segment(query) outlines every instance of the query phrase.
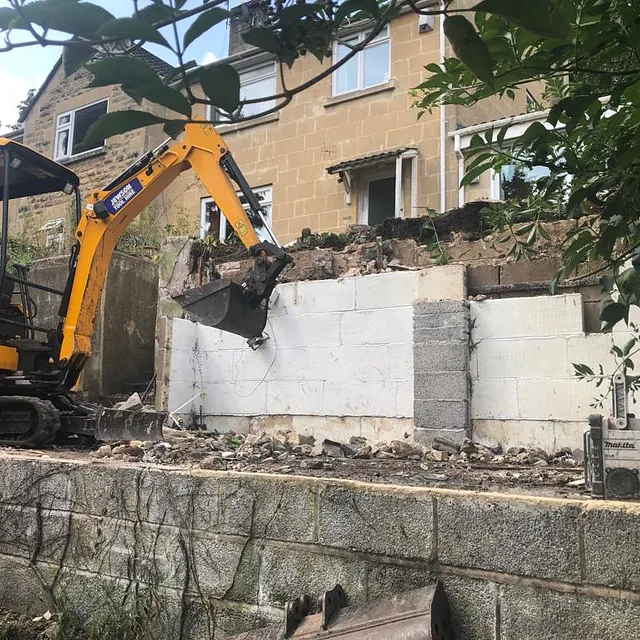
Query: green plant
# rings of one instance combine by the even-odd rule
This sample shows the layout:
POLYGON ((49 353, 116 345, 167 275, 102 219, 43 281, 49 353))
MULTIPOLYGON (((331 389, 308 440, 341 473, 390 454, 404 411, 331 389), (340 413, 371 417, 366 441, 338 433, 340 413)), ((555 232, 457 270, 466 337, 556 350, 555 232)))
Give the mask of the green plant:
POLYGON ((138 640, 143 637, 150 620, 152 598, 149 592, 144 591, 130 596, 124 602, 108 599, 96 609, 85 625, 88 640, 138 640))

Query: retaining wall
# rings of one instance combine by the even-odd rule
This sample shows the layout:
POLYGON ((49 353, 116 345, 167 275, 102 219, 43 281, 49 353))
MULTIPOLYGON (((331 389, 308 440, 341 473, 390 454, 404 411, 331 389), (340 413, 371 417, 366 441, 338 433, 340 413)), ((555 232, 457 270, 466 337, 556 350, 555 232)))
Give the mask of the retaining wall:
POLYGON ((464 267, 452 267, 314 282, 300 282, 279 285, 274 296, 266 330, 271 338, 258 351, 251 351, 243 338, 184 320, 167 319, 160 333, 164 344, 164 391, 160 404, 177 413, 201 412, 209 427, 248 431, 252 426, 290 428, 340 439, 359 434, 374 438, 400 437, 414 429, 414 304, 416 300, 448 300, 465 298, 464 267))
POLYGON ((639 505, 488 494, 267 475, 162 469, 122 464, 29 458, 24 455, 1 454, 0 459, 0 606, 39 615, 47 609, 64 608, 85 618, 107 608, 128 606, 137 596, 150 606, 153 620, 147 639, 224 640, 235 633, 279 619, 284 602, 305 592, 314 598, 339 581, 355 603, 444 580, 458 640, 625 640, 638 637, 640 617, 639 505))
MULTIPOLYGON (((151 380, 154 372, 154 337, 156 317, 158 270, 156 264, 149 260, 115 252, 105 282, 101 304, 96 315, 95 329, 92 341, 92 355, 84 371, 81 384, 82 388, 92 395, 132 392, 134 384, 140 385, 151 380)), ((35 282, 61 290, 65 287, 68 271, 68 256, 37 260, 30 269, 29 278, 35 282)), ((31 293, 39 308, 35 324, 47 328, 57 327, 60 296, 32 288, 31 293)))
POLYGON ((583 363, 609 376, 618 364, 610 351, 614 344, 622 345, 629 336, 625 326, 610 334, 585 332, 585 309, 593 307, 592 292, 466 301, 466 270, 460 264, 424 270, 278 285, 267 329, 272 338, 255 353, 249 349, 241 338, 183 320, 164 318, 159 324, 160 406, 179 413, 201 412, 209 427, 244 431, 274 428, 289 429, 344 441, 357 434, 376 439, 402 438, 406 432, 425 444, 443 436, 459 441, 470 434, 500 442, 504 446, 536 446, 552 452, 564 446, 580 449, 589 414, 603 410, 591 406, 610 381, 597 388, 595 382, 576 379, 573 363, 583 363))
MULTIPOLYGON (((584 333, 583 297, 579 294, 566 295, 490 300, 470 303, 471 335, 470 369, 472 384, 471 418, 476 435, 493 438, 506 446, 538 446, 550 451, 566 446, 582 448, 581 436, 586 429, 589 414, 603 411, 592 406, 599 393, 608 389, 609 379, 598 389, 593 381, 582 381, 576 378, 573 363, 583 363, 598 371, 598 365, 602 364, 605 376, 611 375, 617 364, 610 351, 614 344, 623 345, 628 338, 628 332, 624 324, 611 333, 584 333)), ((606 400, 604 412, 610 411, 610 400, 606 400)), ((630 411, 637 409, 630 398, 630 411)))

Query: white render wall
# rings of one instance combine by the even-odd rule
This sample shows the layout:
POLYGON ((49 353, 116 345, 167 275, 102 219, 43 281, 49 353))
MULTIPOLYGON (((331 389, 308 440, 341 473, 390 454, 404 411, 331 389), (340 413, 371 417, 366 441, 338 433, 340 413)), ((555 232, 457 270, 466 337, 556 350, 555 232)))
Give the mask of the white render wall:
POLYGON ((472 383, 471 414, 475 435, 495 439, 505 446, 539 446, 549 451, 562 447, 582 448, 582 432, 587 429, 588 415, 602 412, 590 406, 609 381, 597 391, 594 383, 577 380, 572 363, 583 363, 595 370, 601 363, 607 376, 615 369, 615 360, 609 351, 614 343, 622 345, 627 338, 624 326, 614 334, 585 334, 583 330, 582 302, 580 294, 501 299, 471 302, 471 347, 470 370, 472 383))
MULTIPOLYGON (((182 414, 202 411, 209 425, 216 427, 224 416, 246 417, 261 416, 301 416, 314 417, 334 416, 346 419, 345 426, 353 435, 355 418, 372 417, 389 419, 385 428, 380 429, 379 421, 370 421, 378 435, 387 430, 392 437, 402 437, 404 431, 413 429, 413 303, 419 298, 464 299, 464 267, 451 266, 412 272, 402 272, 332 280, 284 284, 276 287, 266 331, 272 338, 254 353, 242 338, 185 320, 173 319, 172 330, 168 400, 168 410, 182 414)), ((363 419, 356 430, 366 436, 368 432, 363 419)), ((226 420, 232 428, 241 428, 240 421, 226 420)))

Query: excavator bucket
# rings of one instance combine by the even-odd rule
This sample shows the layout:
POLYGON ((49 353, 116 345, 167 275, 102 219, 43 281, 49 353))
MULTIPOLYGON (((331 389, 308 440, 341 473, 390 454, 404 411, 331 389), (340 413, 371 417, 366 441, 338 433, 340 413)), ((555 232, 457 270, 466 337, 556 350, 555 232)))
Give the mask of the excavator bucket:
POLYGON ((321 598, 321 611, 308 616, 309 599, 304 596, 286 605, 284 624, 255 630, 234 637, 233 640, 320 640, 324 639, 341 640, 454 640, 447 597, 440 582, 435 585, 385 597, 361 605, 343 607, 347 601, 339 584, 321 598))
POLYGON ((163 440, 163 429, 169 419, 166 412, 122 410, 100 407, 96 413, 95 422, 95 436, 96 440, 108 442, 137 440, 157 442, 163 440))
POLYGON ((222 278, 172 296, 183 308, 187 317, 191 320, 198 323, 242 336, 248 339, 260 336, 266 325, 268 308, 268 303, 265 299, 257 305, 250 304, 249 299, 241 286, 227 279, 222 278))

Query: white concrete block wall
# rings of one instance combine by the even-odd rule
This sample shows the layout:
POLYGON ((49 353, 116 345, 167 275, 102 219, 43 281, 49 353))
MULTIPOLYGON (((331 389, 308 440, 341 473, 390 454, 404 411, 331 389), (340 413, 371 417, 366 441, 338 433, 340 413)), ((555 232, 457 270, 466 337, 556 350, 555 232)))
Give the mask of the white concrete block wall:
POLYGON ((254 353, 242 338, 184 320, 174 319, 169 386, 169 410, 174 411, 190 399, 196 398, 180 412, 202 411, 205 416, 258 416, 281 415, 310 416, 367 416, 402 420, 403 430, 413 418, 413 305, 418 296, 431 295, 440 298, 457 294, 457 288, 449 285, 457 278, 463 283, 463 270, 444 266, 441 281, 427 272, 390 273, 363 277, 279 285, 274 296, 266 331, 272 338, 254 353))
POLYGON ((471 417, 476 435, 495 439, 507 446, 540 446, 549 450, 567 446, 582 448, 582 432, 587 428, 588 415, 600 412, 590 406, 599 393, 594 384, 576 379, 572 363, 584 363, 596 370, 598 364, 602 364, 606 375, 611 374, 616 365, 610 350, 614 342, 622 344, 626 337, 624 329, 612 334, 585 334, 583 330, 581 297, 578 293, 569 295, 503 299, 472 302, 470 311, 472 353, 470 366, 472 383, 471 417))

